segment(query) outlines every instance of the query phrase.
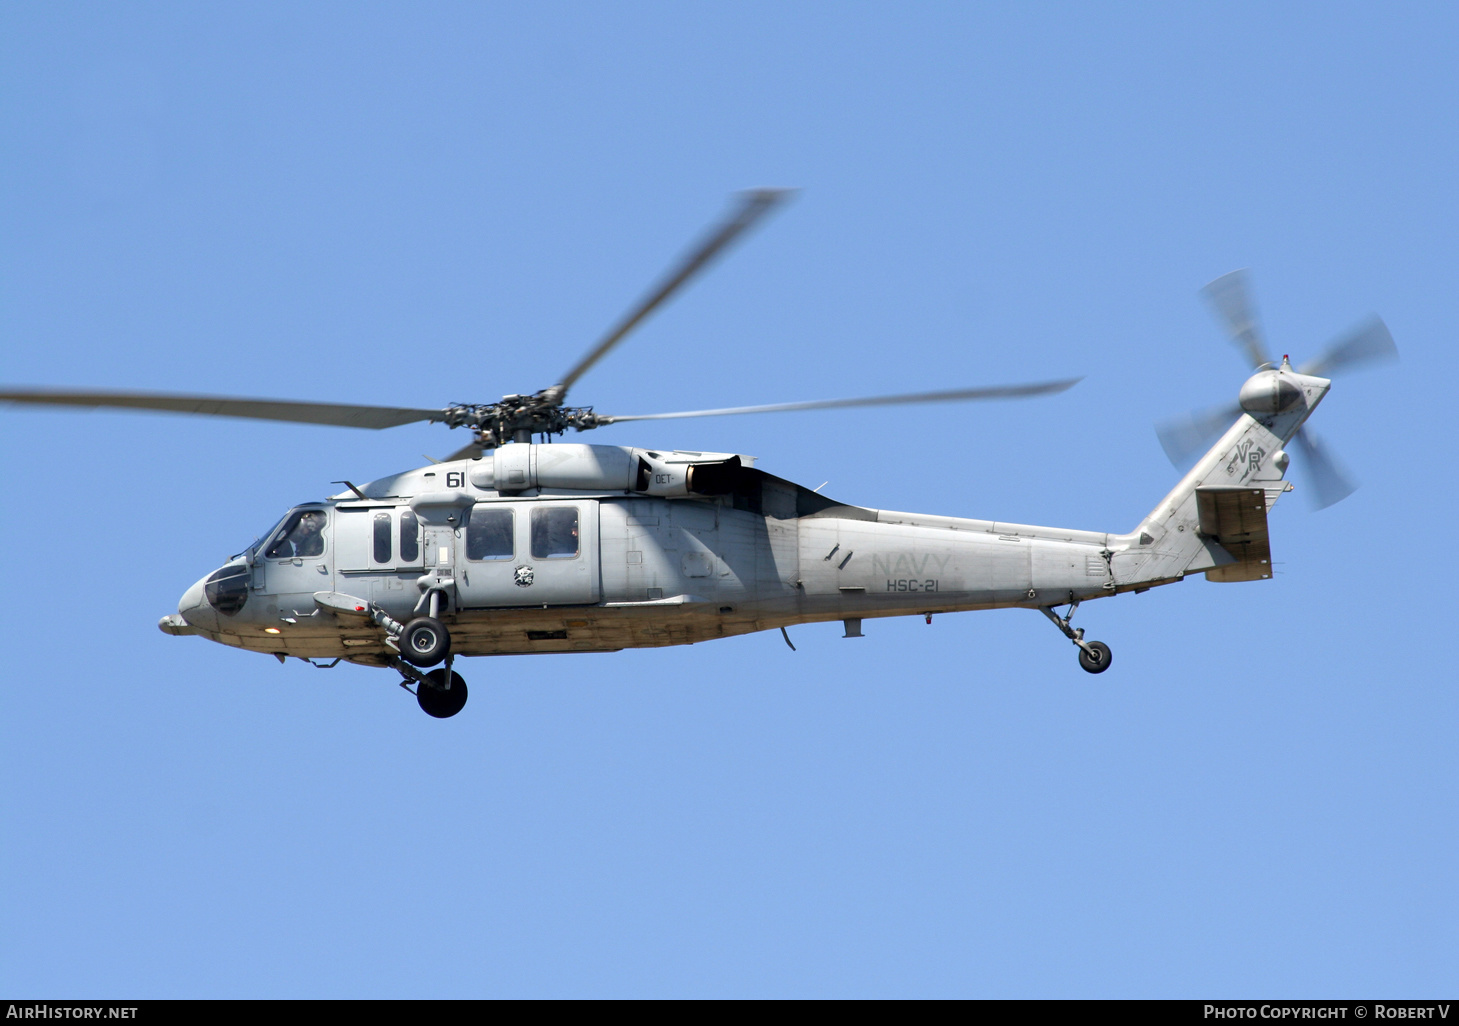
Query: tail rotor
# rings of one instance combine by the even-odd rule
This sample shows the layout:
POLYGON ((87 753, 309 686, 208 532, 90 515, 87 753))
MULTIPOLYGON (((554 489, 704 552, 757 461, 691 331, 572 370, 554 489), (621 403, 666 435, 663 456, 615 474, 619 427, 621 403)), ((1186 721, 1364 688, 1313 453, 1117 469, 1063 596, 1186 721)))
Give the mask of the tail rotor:
MULTIPOLYGON (((1250 290, 1248 270, 1240 269, 1219 277, 1200 290, 1233 343, 1241 350, 1254 371, 1273 367, 1250 290)), ((1324 378, 1368 363, 1397 359, 1398 355, 1392 336, 1382 319, 1375 316, 1334 340, 1320 356, 1302 365, 1297 373, 1324 378)), ((1178 466, 1209 448, 1243 411, 1241 405, 1233 403, 1172 418, 1157 425, 1157 434, 1168 457, 1178 466)), ((1349 496, 1358 486, 1327 449, 1305 425, 1295 438, 1315 508, 1325 508, 1349 496)))

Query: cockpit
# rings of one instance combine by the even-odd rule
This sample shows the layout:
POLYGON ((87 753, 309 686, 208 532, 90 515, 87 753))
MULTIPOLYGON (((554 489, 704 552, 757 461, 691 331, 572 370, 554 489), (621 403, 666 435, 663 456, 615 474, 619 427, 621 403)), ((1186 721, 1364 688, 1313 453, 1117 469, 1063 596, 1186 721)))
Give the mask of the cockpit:
POLYGON ((260 567, 263 562, 272 561, 276 564, 297 564, 303 559, 323 556, 326 546, 326 532, 330 511, 313 505, 294 508, 256 543, 188 590, 179 606, 179 612, 188 623, 212 630, 221 626, 218 617, 237 618, 243 611, 253 590, 265 588, 265 578, 260 567))

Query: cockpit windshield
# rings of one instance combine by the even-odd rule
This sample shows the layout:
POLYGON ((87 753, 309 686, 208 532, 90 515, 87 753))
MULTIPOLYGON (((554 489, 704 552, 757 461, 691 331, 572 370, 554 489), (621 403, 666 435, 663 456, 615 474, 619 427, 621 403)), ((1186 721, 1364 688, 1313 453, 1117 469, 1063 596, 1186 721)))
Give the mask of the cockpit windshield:
POLYGON ((249 552, 257 549, 264 543, 271 541, 282 524, 292 515, 292 511, 276 521, 264 532, 256 536, 252 544, 244 551, 249 552))
POLYGON ((276 521, 264 532, 255 536, 252 542, 243 550, 229 557, 229 561, 245 556, 250 559, 255 558, 255 554, 259 549, 260 545, 273 539, 278 528, 291 516, 292 510, 283 517, 276 521))
POLYGON ((283 559, 323 555, 324 545, 323 532, 327 516, 324 509, 304 509, 295 511, 289 515, 268 543, 265 559, 283 559))

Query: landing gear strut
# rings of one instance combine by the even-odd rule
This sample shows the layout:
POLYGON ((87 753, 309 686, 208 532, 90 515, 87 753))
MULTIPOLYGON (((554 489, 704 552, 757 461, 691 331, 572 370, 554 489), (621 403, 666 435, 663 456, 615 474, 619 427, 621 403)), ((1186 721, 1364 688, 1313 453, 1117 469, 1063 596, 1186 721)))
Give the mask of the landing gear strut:
POLYGON ((1103 673, 1112 663, 1112 654, 1109 646, 1100 641, 1084 641, 1084 630, 1071 628, 1070 621, 1080 602, 1071 595, 1068 613, 1062 617, 1057 614, 1052 606, 1040 606, 1040 610, 1067 637, 1079 648, 1079 665, 1087 672, 1094 674, 1103 673))
MULTIPOLYGON (((467 689, 464 679, 453 671, 454 657, 450 652, 450 633, 435 615, 418 617, 403 625, 372 604, 370 608, 370 617, 386 631, 385 645, 400 654, 389 658, 387 663, 401 674, 400 687, 415 695, 422 710, 432 717, 448 718, 460 712, 467 700, 467 689), (445 667, 423 672, 424 668, 444 661, 445 667), (409 685, 413 682, 417 686, 412 693, 409 685)), ((438 594, 433 592, 430 613, 438 614, 438 594)))

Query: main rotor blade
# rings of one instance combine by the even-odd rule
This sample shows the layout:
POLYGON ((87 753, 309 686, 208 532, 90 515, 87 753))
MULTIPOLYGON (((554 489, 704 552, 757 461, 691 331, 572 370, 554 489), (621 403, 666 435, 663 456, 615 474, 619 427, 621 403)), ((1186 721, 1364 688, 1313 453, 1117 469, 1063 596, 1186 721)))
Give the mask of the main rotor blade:
POLYGON ((1183 466, 1191 457, 1209 449, 1243 412, 1239 404, 1231 404, 1192 413, 1157 424, 1157 435, 1168 457, 1175 466, 1183 466))
POLYGON ((482 456, 485 450, 478 441, 474 441, 438 461, 444 463, 467 459, 474 459, 482 456))
POLYGON ((1305 471, 1312 486, 1313 503, 1316 509, 1323 509, 1344 499, 1359 487, 1338 466, 1327 449, 1305 425, 1298 433, 1295 440, 1301 452, 1305 471))
POLYGON ((1062 392, 1083 379, 1081 377, 1043 383, 846 399, 809 401, 729 408, 637 415, 599 416, 598 421, 603 424, 622 422, 813 410, 924 403, 1017 398, 1062 392))
POLYGON ((1201 291, 1215 311, 1235 343, 1244 349, 1253 367, 1258 368, 1270 362, 1250 294, 1248 270, 1240 269, 1222 276, 1207 284, 1201 291))
POLYGON ((442 420, 444 411, 417 409, 314 403, 282 400, 249 399, 148 392, 66 392, 36 389, 0 392, 0 402, 10 403, 95 408, 137 409, 201 415, 245 418, 374 429, 381 429, 418 421, 442 420))
POLYGON ((1302 366, 1299 373, 1329 378, 1333 372, 1364 362, 1383 359, 1397 359, 1398 353, 1390 332, 1381 318, 1375 316, 1347 334, 1334 341, 1325 352, 1314 360, 1302 366))
POLYGON ((759 189, 740 194, 738 203, 728 218, 713 230, 659 282, 657 286, 633 308, 568 372, 554 389, 556 401, 560 402, 570 387, 638 325, 770 210, 790 196, 794 190, 778 189, 759 189))

